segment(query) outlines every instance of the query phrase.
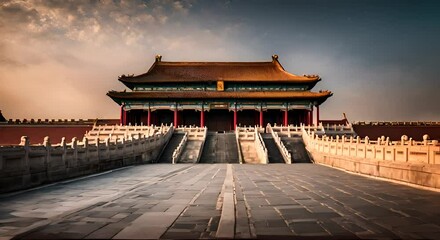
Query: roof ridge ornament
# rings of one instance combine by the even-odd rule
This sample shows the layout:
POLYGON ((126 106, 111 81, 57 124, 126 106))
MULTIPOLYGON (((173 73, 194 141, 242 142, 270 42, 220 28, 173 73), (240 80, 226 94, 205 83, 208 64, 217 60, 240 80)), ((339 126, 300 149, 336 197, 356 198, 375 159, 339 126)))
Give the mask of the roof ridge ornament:
POLYGON ((273 56, 272 54, 272 59, 273 61, 277 61, 278 59, 278 55, 274 54, 273 56))
POLYGON ((158 55, 155 56, 156 63, 157 62, 161 62, 162 56, 158 54, 158 55))

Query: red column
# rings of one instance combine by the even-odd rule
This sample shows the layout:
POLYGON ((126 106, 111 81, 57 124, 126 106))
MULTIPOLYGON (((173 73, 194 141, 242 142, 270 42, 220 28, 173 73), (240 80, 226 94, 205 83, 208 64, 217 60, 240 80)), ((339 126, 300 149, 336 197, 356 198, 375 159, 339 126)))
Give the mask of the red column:
POLYGON ((287 108, 285 112, 284 110, 284 117, 283 124, 284 126, 288 126, 288 112, 287 108))
POLYGON ((259 115, 259 124, 261 128, 263 125, 263 111, 261 108, 259 115))
POLYGON ((200 113, 200 127, 204 127, 205 125, 204 112, 203 107, 200 113))
POLYGON ((148 109, 147 124, 149 127, 151 124, 151 111, 149 107, 148 109))
POLYGON ((313 126, 314 125, 313 116, 313 105, 311 110, 310 117, 310 125, 313 126))
POLYGON ((234 126, 234 130, 236 130, 237 122, 237 110, 235 107, 233 114, 234 114, 233 117, 234 126))
POLYGON ((123 116, 124 114, 123 105, 121 105, 120 110, 120 124, 122 125, 124 121, 123 116))
POLYGON ((174 111, 174 127, 177 127, 178 125, 178 111, 176 106, 176 109, 174 111))
POLYGON ((310 125, 311 121, 311 111, 307 111, 307 118, 306 125, 310 125))
POLYGON ((319 120, 320 122, 319 117, 319 105, 316 106, 316 111, 317 125, 319 125, 319 120))
POLYGON ((124 114, 123 118, 124 122, 123 125, 128 125, 128 111, 124 110, 124 114))

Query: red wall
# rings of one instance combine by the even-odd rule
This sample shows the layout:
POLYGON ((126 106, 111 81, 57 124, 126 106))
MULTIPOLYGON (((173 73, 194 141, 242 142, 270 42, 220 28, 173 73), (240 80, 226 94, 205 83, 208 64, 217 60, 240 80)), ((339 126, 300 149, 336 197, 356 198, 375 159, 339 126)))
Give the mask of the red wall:
POLYGON ((405 126, 399 125, 401 126, 379 125, 353 125, 353 129, 359 136, 363 138, 367 136, 372 140, 374 140, 381 136, 390 137, 390 140, 400 140, 402 135, 407 135, 407 136, 419 141, 423 140, 423 135, 428 134, 431 140, 440 140, 440 126, 405 126))
POLYGON ((44 137, 49 135, 51 144, 61 143, 61 137, 66 137, 66 141, 71 142, 72 137, 77 137, 80 141, 86 132, 92 129, 93 125, 55 125, 51 126, 45 125, 0 125, 0 145, 15 145, 19 144, 22 136, 28 136, 31 144, 43 143, 44 137))

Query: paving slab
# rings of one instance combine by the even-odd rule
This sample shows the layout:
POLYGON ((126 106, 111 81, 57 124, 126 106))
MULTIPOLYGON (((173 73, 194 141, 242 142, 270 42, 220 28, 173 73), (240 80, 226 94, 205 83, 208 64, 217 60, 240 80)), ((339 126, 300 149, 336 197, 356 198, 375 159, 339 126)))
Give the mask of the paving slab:
POLYGON ((412 238, 417 239, 437 239, 440 234, 440 193, 429 191, 355 175, 320 165, 306 164, 278 165, 259 165, 233 164, 230 168, 225 164, 151 164, 137 166, 110 173, 75 181, 69 181, 7 196, 0 196, 0 239, 76 239, 80 238, 95 239, 149 239, 153 238, 176 239, 215 238, 221 224, 221 216, 226 205, 228 210, 228 216, 234 220, 232 238, 318 238, 351 239, 355 238, 378 239, 412 238))
POLYGON ((241 189, 247 210, 251 219, 250 223, 260 237, 262 232, 270 233, 279 226, 275 224, 272 229, 264 219, 253 219, 253 216, 262 216, 267 214, 266 220, 274 218, 270 208, 275 209, 281 219, 288 223, 293 235, 299 237, 317 237, 324 238, 328 237, 347 238, 420 238, 427 237, 432 238, 433 232, 440 233, 437 229, 440 224, 440 209, 438 204, 440 200, 440 193, 418 189, 355 175, 327 167, 310 164, 294 164, 263 167, 252 165, 241 165, 235 167, 236 183, 241 189), (405 226, 414 224, 412 228, 405 229, 405 226), (419 200, 423 200, 420 205, 419 200))

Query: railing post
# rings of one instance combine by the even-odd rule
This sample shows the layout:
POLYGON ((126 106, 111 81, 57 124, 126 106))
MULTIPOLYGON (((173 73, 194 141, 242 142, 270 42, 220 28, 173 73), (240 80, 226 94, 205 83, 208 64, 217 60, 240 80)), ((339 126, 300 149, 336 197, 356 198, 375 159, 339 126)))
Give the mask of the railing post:
POLYGON ((85 159, 88 161, 86 162, 90 162, 89 155, 89 149, 88 138, 84 137, 83 140, 84 147, 83 145, 85 152, 85 159))
POLYGON ((74 152, 73 153, 73 161, 72 163, 73 167, 77 167, 78 163, 78 150, 77 148, 78 142, 76 137, 73 137, 72 140, 71 146, 74 152))
POLYGON ((438 140, 432 140, 432 144, 430 147, 429 145, 430 162, 428 163, 433 164, 440 164, 440 158, 440 154, 439 157, 436 157, 436 154, 435 154, 438 143, 438 140))
POLYGON ((367 135, 364 140, 364 154, 363 158, 366 158, 367 156, 367 147, 369 144, 369 138, 367 135))
POLYGON ((121 139, 122 149, 122 159, 123 165, 126 165, 126 160, 125 156, 127 155, 125 155, 126 149, 125 141, 125 137, 124 135, 121 139))
POLYGON ((360 137, 358 136, 357 136, 354 143, 355 143, 355 149, 356 153, 355 151, 355 157, 358 157, 358 149, 360 141, 360 137))
POLYGON ((338 151, 339 139, 339 135, 337 135, 336 138, 335 144, 336 142, 335 147, 335 155, 338 155, 338 151))
POLYGON ((331 153, 331 145, 333 141, 333 137, 329 137, 331 138, 328 138, 328 153, 332 154, 331 153))
POLYGON ((135 155, 135 148, 134 144, 135 140, 133 136, 133 135, 130 136, 131 144, 131 153, 134 159, 135 155))
POLYGON ((110 140, 111 138, 109 137, 105 139, 106 155, 107 158, 110 159, 110 140))
POLYGON ((392 152, 391 150, 392 154, 392 159, 391 159, 394 163, 396 160, 396 150, 395 146, 392 146, 392 152))
POLYGON ((401 145, 404 146, 406 141, 408 138, 406 135, 402 135, 401 138, 401 145))
POLYGON ((25 150, 24 161, 22 167, 24 168, 26 172, 29 172, 30 170, 29 157, 30 145, 30 141, 28 137, 26 136, 22 136, 21 139, 20 146, 23 146, 24 152, 25 150))
POLYGON ((427 146, 428 145, 429 135, 425 134, 424 136, 423 134, 423 142, 424 146, 427 146))
POLYGON ((136 150, 137 154, 139 153, 142 153, 142 143, 141 145, 142 138, 142 134, 140 133, 138 133, 137 146, 137 152, 136 150))
POLYGON ((49 169, 50 162, 51 158, 51 145, 49 136, 47 136, 44 138, 43 145, 45 147, 46 153, 44 164, 46 169, 46 174, 49 169))
POLYGON ((100 151, 101 153, 100 148, 100 140, 98 136, 95 140, 97 141, 95 143, 96 147, 96 151, 97 157, 96 161, 100 167, 101 156, 99 155, 101 155, 100 151))
POLYGON ((62 137, 61 141, 61 145, 60 143, 62 150, 62 161, 64 165, 65 168, 69 167, 68 166, 66 157, 67 153, 67 150, 65 137, 62 137))
POLYGON ((405 162, 408 162, 409 156, 408 158, 409 147, 408 146, 404 146, 404 158, 405 162))

